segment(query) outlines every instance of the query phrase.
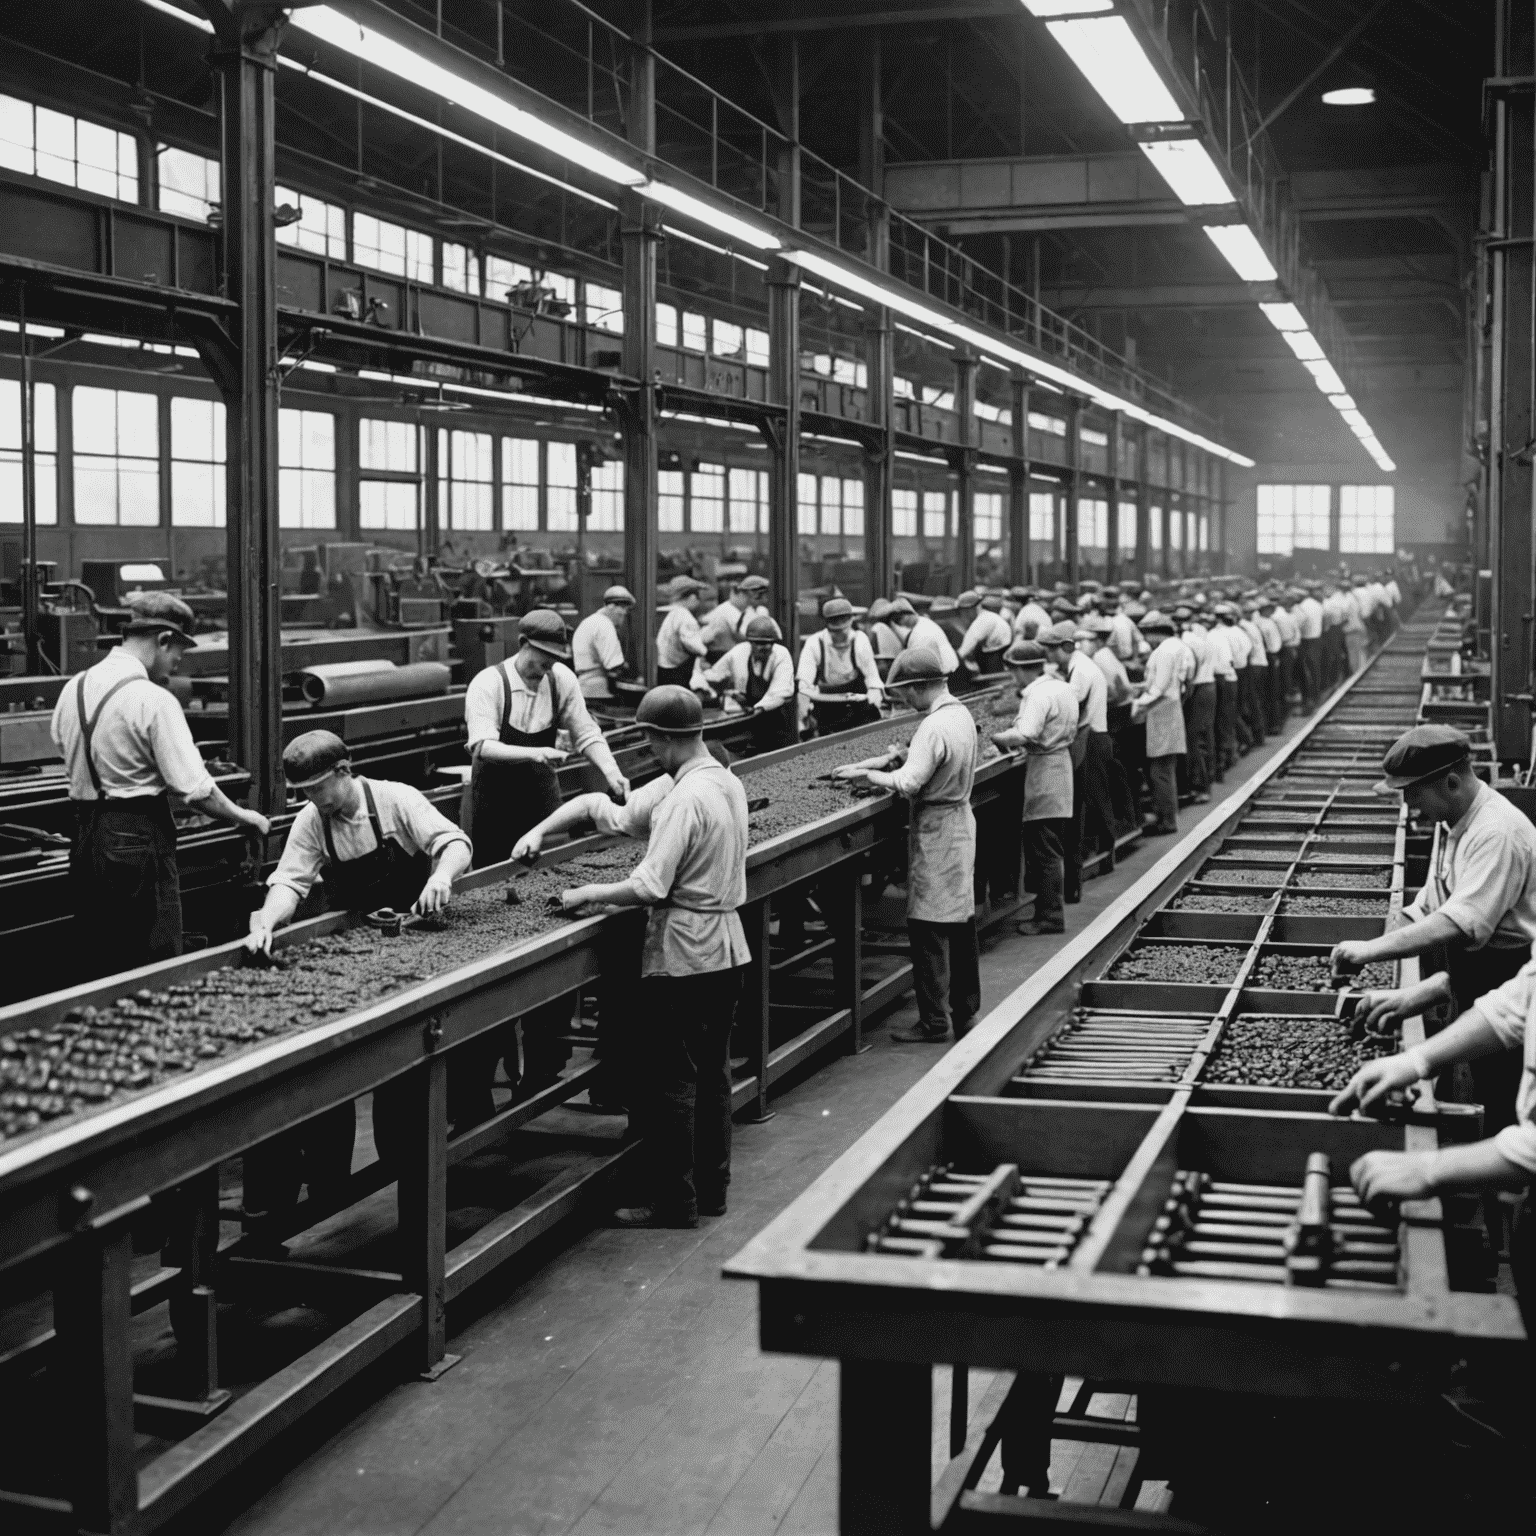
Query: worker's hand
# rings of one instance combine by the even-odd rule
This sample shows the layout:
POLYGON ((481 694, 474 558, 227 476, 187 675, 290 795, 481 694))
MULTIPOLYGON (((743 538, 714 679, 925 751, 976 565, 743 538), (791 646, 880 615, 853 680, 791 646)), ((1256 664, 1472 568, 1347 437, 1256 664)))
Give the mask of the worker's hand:
POLYGON ((563 910, 568 912, 576 910, 587 903, 590 899, 588 888, 583 886, 565 890, 560 893, 558 899, 563 910))
POLYGON ((531 866, 536 863, 542 851, 543 835, 537 828, 522 835, 515 844, 512 850, 512 858, 531 866))
POLYGON ((837 779, 848 782, 868 782, 870 770, 866 768, 852 765, 846 765, 835 769, 833 775, 837 779))
POLYGON ((1340 976, 1348 976, 1356 974, 1363 969, 1369 958, 1368 947, 1366 943, 1359 941, 1342 941, 1333 947, 1330 957, 1333 974, 1340 976))
POLYGON ((1356 1160, 1350 1170, 1351 1182, 1362 1201, 1370 1206, 1387 1200, 1409 1200, 1426 1198, 1434 1193, 1431 1161, 1433 1154, 1376 1150, 1365 1154, 1356 1160))
POLYGON ((622 806, 627 803, 630 787, 629 781, 620 773, 616 772, 607 778, 607 785, 610 798, 617 804, 622 806))
POLYGON ((249 932, 245 941, 245 949, 252 954, 262 954, 270 957, 273 943, 273 929, 263 910, 258 910, 251 913, 249 923, 249 932))
POLYGON ((420 916, 434 915, 444 910, 450 904, 452 897, 452 882, 450 878, 435 872, 425 884, 411 909, 414 914, 420 916))
POLYGON ((1396 1025, 1421 1011, 1411 993, 1417 989, 1370 990, 1361 994, 1356 1004, 1354 1017, 1370 1032, 1386 1034, 1396 1025))
POLYGON ((264 838, 270 833, 270 822, 267 817, 258 812, 242 808, 243 812, 240 818, 240 824, 250 833, 264 838))
POLYGON ((555 747, 540 746, 526 749, 530 755, 532 761, 551 767, 557 767, 563 764, 569 756, 567 752, 555 747))
POLYGON ((1344 1089, 1330 1103, 1328 1112, 1338 1115, 1347 1113, 1356 1106, 1364 1112, 1395 1090, 1409 1087, 1419 1080, 1420 1072, 1411 1052, 1372 1060, 1359 1070, 1344 1089))

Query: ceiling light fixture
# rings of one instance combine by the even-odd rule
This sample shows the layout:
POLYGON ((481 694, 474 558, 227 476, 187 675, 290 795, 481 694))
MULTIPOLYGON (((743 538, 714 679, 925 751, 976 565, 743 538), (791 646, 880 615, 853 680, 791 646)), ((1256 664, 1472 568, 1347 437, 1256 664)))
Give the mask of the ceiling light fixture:
POLYGON ((1330 404, 1337 410, 1341 412, 1356 409, 1356 403, 1351 395, 1347 394, 1335 394, 1327 396, 1330 404))
POLYGON ((1125 124, 1182 121, 1187 117, 1160 76, 1124 16, 1110 15, 1048 22, 1046 27, 1118 119, 1125 124))
POLYGON ((1106 12, 1113 9, 1112 0, 1022 0, 1026 8, 1036 18, 1053 18, 1106 12))
POLYGON ((640 196, 661 204, 727 237, 734 238, 761 250, 780 250, 783 244, 778 237, 726 211, 667 184, 652 180, 636 188, 640 196))
POLYGON ((1253 232, 1245 223, 1224 225, 1204 226, 1204 232, 1221 253, 1238 277, 1246 282, 1272 282, 1277 280, 1278 274, 1253 232))
POLYGON ((1274 328, 1282 332, 1291 331, 1304 331, 1308 329, 1307 322, 1296 305, 1292 303, 1261 303, 1259 307, 1264 316, 1274 328))
POLYGON ((1346 87, 1327 91, 1322 94, 1321 99, 1323 103, 1332 106, 1359 106, 1375 104, 1376 98, 1375 90, 1369 87, 1346 87))
POLYGON ((1325 355, 1319 343, 1310 331, 1290 331, 1281 333, 1283 339, 1298 359, 1304 362, 1325 360, 1325 355))
POLYGON ((1200 140, 1191 138, 1140 143, 1140 149, 1185 206, 1226 205, 1236 200, 1209 152, 1200 140))
POLYGON ((1312 375, 1319 389, 1329 396, 1345 393, 1343 382, 1332 364, 1326 360, 1305 362, 1304 365, 1312 375))

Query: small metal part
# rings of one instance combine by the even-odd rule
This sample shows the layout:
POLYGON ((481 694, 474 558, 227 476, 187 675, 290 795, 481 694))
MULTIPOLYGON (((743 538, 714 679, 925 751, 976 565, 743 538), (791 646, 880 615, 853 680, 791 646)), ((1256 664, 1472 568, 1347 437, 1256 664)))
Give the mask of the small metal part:
POLYGON ((386 937, 397 937, 401 933, 405 915, 389 907, 385 907, 369 912, 365 919, 366 923, 380 932, 386 937))

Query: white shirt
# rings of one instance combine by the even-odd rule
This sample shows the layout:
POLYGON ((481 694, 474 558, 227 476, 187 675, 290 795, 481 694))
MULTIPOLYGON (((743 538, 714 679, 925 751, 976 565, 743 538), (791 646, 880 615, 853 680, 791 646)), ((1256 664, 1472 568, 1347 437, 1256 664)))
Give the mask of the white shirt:
POLYGON ((935 650, 939 655, 942 669, 947 675, 959 669, 960 663, 953 646, 942 628, 932 619, 924 615, 918 617, 907 639, 906 648, 910 650, 925 647, 935 650))
POLYGON ((1275 625, 1283 648, 1293 647, 1299 644, 1300 628, 1297 618, 1287 608, 1276 606, 1272 621, 1275 625))
POLYGON ((1354 597, 1362 619, 1369 620, 1374 614, 1378 603, 1377 594, 1377 589, 1371 582, 1362 586, 1358 586, 1353 589, 1354 597))
POLYGON ((1314 597, 1308 596, 1297 604, 1296 615, 1302 639, 1317 639, 1321 637, 1324 625, 1324 606, 1314 597))
POLYGON ((749 605, 744 611, 732 601, 728 600, 713 609, 700 623, 700 636, 710 650, 728 648, 745 638, 746 626, 752 619, 767 611, 749 605))
POLYGON ((583 798, 585 807, 597 834, 618 835, 637 840, 648 836, 655 810, 672 788, 674 782, 671 776, 663 774, 630 791, 623 806, 618 804, 606 793, 593 793, 583 798))
POLYGON ((968 708, 948 706, 958 703, 950 696, 942 694, 940 700, 923 715, 909 744, 906 762, 892 773, 893 789, 904 797, 924 805, 969 803, 974 778, 977 749, 977 734, 974 720, 968 708))
POLYGON ((1079 706, 1081 723, 1086 724, 1092 732, 1107 733, 1107 682, 1104 675, 1082 651, 1073 651, 1068 658, 1066 679, 1073 692, 1079 706))
POLYGON ((1108 645, 1122 662, 1133 660, 1136 656, 1149 654, 1150 648, 1134 622, 1123 612, 1117 612, 1111 616, 1112 631, 1108 645))
POLYGON ((692 657, 703 657, 707 652, 697 619, 687 607, 680 603, 669 607, 657 635, 657 661, 660 666, 673 668, 682 666, 692 657))
POLYGON ((598 725, 592 720, 574 673, 562 663, 554 663, 535 689, 530 689, 511 660, 482 670, 469 683, 464 700, 469 752, 485 741, 499 742, 503 715, 510 689, 509 726, 529 735, 547 730, 551 724, 569 731, 573 751, 584 753, 604 775, 617 774, 616 763, 598 725))
POLYGON ((1105 675, 1107 687, 1107 704, 1119 704, 1126 702, 1132 690, 1129 678, 1122 661, 1107 644, 1100 646, 1091 659, 1105 675))
POLYGON ((1394 578, 1386 583, 1385 590, 1387 599, 1394 608, 1401 603, 1401 592, 1394 578))
POLYGON ((642 960, 642 975, 688 976, 748 965, 752 957, 737 910, 746 900, 746 858, 749 838, 747 800, 740 780, 706 754, 689 760, 674 777, 672 789, 654 805, 647 853, 630 878, 651 904, 642 960))
POLYGON ((894 657, 904 649, 904 643, 894 627, 883 621, 876 621, 871 627, 871 638, 877 655, 881 657, 894 657))
POLYGON ((778 708, 794 697, 796 692, 796 680, 789 652, 783 645, 775 643, 764 665, 759 668, 753 663, 751 643, 744 641, 733 647, 713 665, 703 671, 702 676, 709 683, 717 687, 724 682, 731 691, 745 695, 749 679, 753 675, 766 680, 766 692, 758 702, 760 708, 766 711, 778 708))
POLYGON ((1281 631, 1274 617, 1258 615, 1254 621, 1263 639, 1265 650, 1270 655, 1278 654, 1283 644, 1281 631))
POLYGON ((1497 947, 1525 946, 1536 940, 1536 826, 1503 796, 1485 784, 1480 786, 1471 806, 1458 823, 1442 836, 1439 863, 1404 916, 1417 920, 1437 911, 1455 923, 1474 950, 1492 942, 1497 947))
POLYGON ((1181 637, 1185 646, 1195 658, 1196 668, 1192 678, 1193 687, 1214 682, 1216 675, 1215 666, 1216 652, 1209 633, 1202 625, 1192 624, 1181 637))
MULTIPOLYGON (((471 843, 467 835, 429 802, 419 789, 389 780, 366 780, 356 775, 357 805, 351 813, 330 818, 330 829, 338 860, 345 863, 372 853, 378 845, 371 829, 363 783, 371 787, 382 833, 410 854, 424 853, 435 857, 451 842, 471 843)), ((322 813, 310 802, 298 814, 289 833, 279 864, 266 883, 270 887, 285 886, 302 900, 322 874, 327 860, 322 813)))
POLYGON ((1213 672, 1217 680, 1235 681, 1235 670, 1232 657, 1232 650, 1228 637, 1230 633, 1227 627, 1217 622, 1206 631, 1206 636, 1211 655, 1213 672))
POLYGON ((1526 965, 1514 978, 1480 998, 1471 1011, 1483 1019, 1508 1049, 1523 1048, 1524 1069, 1515 1102, 1516 1124, 1501 1129, 1494 1138, 1496 1149, 1514 1165, 1536 1175, 1536 1023, 1531 1016, 1536 997, 1536 963, 1526 965))
POLYGON ((1187 677, 1192 676, 1195 665, 1193 654, 1178 637, 1168 637, 1157 646, 1148 659, 1145 678, 1141 697, 1149 705, 1163 699, 1171 699, 1177 704, 1180 700, 1183 683, 1187 677))
MULTIPOLYGON (((1071 685, 1046 673, 1032 682, 1020 692, 1018 712, 1012 730, 1022 737, 1027 753, 1042 754, 1070 747, 1077 734, 1080 706, 1078 697, 1071 685)), ((1070 804, 1063 814, 1072 814, 1070 804)))
MULTIPOLYGON (((144 665, 133 655, 117 647, 82 675, 86 719, 98 709, 107 693, 123 679, 131 679, 108 703, 94 727, 92 753, 106 799, 132 799, 157 795, 169 790, 193 802, 206 798, 216 786, 194 742, 181 706, 169 690, 150 681, 144 665)), ((81 716, 81 681, 72 677, 60 694, 52 715, 50 732, 66 763, 71 800, 94 801, 97 796, 86 759, 81 716)))
POLYGON ((803 691, 814 692, 820 683, 830 686, 844 685, 859 677, 866 683, 868 702, 878 704, 881 694, 881 684, 873 650, 868 637, 858 630, 852 630, 849 649, 840 652, 831 641, 829 631, 824 629, 808 636, 803 644, 797 668, 797 677, 803 691))
POLYGON ((1249 665, 1257 667, 1267 667, 1268 659, 1265 638, 1257 622, 1252 619, 1243 619, 1238 626, 1248 638, 1250 645, 1248 660, 1249 665))
POLYGON ((1021 606, 1013 623, 1013 634, 1017 637, 1023 638, 1025 625, 1034 624, 1036 634, 1050 626, 1052 621, 1048 612, 1033 599, 1021 606))
POLYGON ((579 681, 582 694, 589 698, 607 699, 612 697, 608 674, 621 670, 625 664, 622 646, 612 620, 604 610, 600 609, 582 620, 575 630, 572 643, 573 655, 572 667, 579 681))
POLYGON ((1226 642, 1234 672, 1244 670, 1248 665, 1253 641, 1240 624, 1227 624, 1223 623, 1219 631, 1226 642))
POLYGON ((963 659, 969 658, 977 649, 987 652, 1006 650, 1012 642, 1012 629, 999 613, 984 609, 979 611, 970 624, 959 648, 958 655, 963 659))

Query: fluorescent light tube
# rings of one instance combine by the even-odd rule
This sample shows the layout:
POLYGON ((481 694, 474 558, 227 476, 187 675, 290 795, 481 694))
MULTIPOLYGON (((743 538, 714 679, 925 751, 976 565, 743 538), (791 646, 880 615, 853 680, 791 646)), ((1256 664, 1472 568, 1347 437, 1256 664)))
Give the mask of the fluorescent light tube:
POLYGON ((1048 18, 1106 12, 1112 9, 1112 0, 1022 0, 1026 8, 1036 18, 1048 18))
POLYGON ((1204 232, 1221 253, 1238 277, 1247 282, 1267 282, 1276 280, 1278 274, 1250 228, 1245 224, 1204 226, 1204 232))
POLYGON ((647 181, 646 175, 581 139, 500 98, 491 91, 435 63, 401 43, 325 5, 294 9, 289 24, 371 65, 438 96, 541 147, 567 161, 621 186, 638 187, 647 181))
POLYGON ((1384 472, 1389 473, 1395 472, 1397 467, 1393 459, 1384 452, 1377 458, 1378 467, 1384 472))
POLYGON ((959 323, 913 300, 896 290, 886 288, 854 271, 812 253, 798 250, 785 250, 784 259, 869 300, 875 304, 893 309, 920 323, 946 333, 953 333, 959 323))
POLYGON ((1307 322, 1295 304, 1291 303, 1260 303, 1259 308, 1271 325, 1280 332, 1308 330, 1307 322))
POLYGON ((1327 396, 1329 402, 1337 410, 1343 412, 1356 409, 1356 403, 1351 395, 1342 393, 1327 396))
POLYGON ((1357 436, 1362 438, 1370 433, 1371 429, 1363 413, 1356 409, 1349 409, 1340 411, 1341 417, 1357 436))
POLYGON ((204 18, 191 15, 164 0, 141 0, 141 3, 161 13, 183 22, 205 33, 212 34, 214 30, 212 23, 204 18))
POLYGON ((1139 147, 1183 204, 1187 206, 1225 205, 1234 202, 1233 194, 1204 144, 1195 138, 1142 143, 1139 147))
POLYGON ((722 209, 711 205, 683 191, 658 181, 649 181, 637 188, 639 195, 668 207, 724 235, 740 240, 761 250, 779 250, 783 244, 776 236, 722 209))
POLYGON ((1182 121, 1186 116, 1157 72, 1125 18, 1113 15, 1085 19, 1048 22, 1046 27, 1120 121, 1125 124, 1182 121))
POLYGON ((1320 345, 1310 331, 1281 332, 1283 339, 1300 361, 1317 361, 1325 359, 1325 355, 1320 345))
POLYGON ((1304 363, 1322 392, 1331 396, 1345 392, 1343 382, 1331 363, 1325 360, 1304 363))
POLYGON ((1357 106, 1374 104, 1376 97, 1375 89, 1368 87, 1347 87, 1324 92, 1321 97, 1322 103, 1333 106, 1357 106))

